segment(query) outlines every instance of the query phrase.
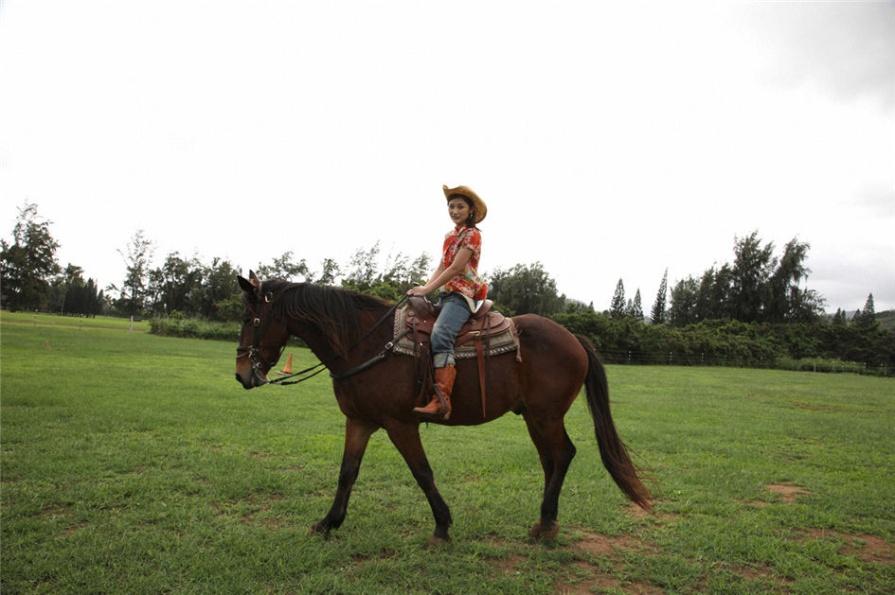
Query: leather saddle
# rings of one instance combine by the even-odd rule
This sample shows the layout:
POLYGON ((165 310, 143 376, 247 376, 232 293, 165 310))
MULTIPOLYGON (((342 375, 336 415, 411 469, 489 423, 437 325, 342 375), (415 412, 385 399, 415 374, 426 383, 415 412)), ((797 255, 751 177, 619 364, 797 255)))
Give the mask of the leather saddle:
MULTIPOLYGON (((455 343, 455 357, 460 360, 471 356, 477 359, 483 419, 487 419, 487 399, 486 395, 487 375, 486 357, 515 351, 517 361, 521 361, 517 331, 513 320, 496 311, 492 311, 492 300, 485 300, 459 331, 455 343)), ((407 305, 395 320, 396 339, 391 348, 396 352, 418 357, 422 353, 427 353, 433 327, 438 315, 438 310, 426 297, 410 297, 407 305)), ((424 404, 431 390, 432 382, 431 358, 421 360, 421 390, 417 400, 424 404)))
MULTIPOLYGON (((493 302, 486 299, 459 331, 455 343, 458 347, 472 340, 482 337, 490 337, 504 333, 511 329, 512 325, 511 320, 500 313, 492 310, 493 302)), ((404 318, 406 328, 418 333, 430 336, 439 311, 426 297, 410 297, 404 318)))

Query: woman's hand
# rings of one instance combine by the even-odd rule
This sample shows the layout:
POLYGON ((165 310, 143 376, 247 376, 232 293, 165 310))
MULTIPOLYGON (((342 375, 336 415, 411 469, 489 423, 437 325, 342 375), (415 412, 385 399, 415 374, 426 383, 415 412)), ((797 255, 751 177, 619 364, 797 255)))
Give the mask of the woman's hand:
POLYGON ((413 297, 415 296, 420 297, 427 296, 432 291, 427 290, 426 286, 416 286, 407 291, 407 295, 413 297))

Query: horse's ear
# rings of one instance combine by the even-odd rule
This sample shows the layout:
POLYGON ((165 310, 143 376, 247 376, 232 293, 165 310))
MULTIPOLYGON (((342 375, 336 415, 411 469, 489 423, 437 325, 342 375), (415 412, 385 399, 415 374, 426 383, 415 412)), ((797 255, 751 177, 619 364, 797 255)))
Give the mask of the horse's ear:
POLYGON ((249 280, 254 287, 260 287, 261 283, 260 279, 257 276, 254 271, 250 270, 249 275, 249 280))
POLYGON ((241 276, 238 276, 238 282, 240 287, 243 291, 247 293, 251 293, 255 291, 255 286, 248 280, 241 276))

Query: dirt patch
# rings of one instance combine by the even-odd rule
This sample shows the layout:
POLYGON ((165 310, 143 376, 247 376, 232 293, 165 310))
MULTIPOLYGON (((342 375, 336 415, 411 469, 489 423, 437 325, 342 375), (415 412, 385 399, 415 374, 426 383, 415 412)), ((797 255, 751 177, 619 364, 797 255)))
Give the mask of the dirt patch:
POLYGON ((71 508, 59 507, 55 505, 51 505, 44 508, 41 512, 42 519, 46 521, 54 521, 58 519, 65 519, 70 517, 75 513, 71 508))
POLYGON ((64 537, 70 537, 88 525, 83 522, 70 522, 75 512, 69 508, 59 507, 52 505, 42 510, 41 517, 44 522, 59 523, 69 523, 59 530, 59 536, 64 537))
POLYGON ((633 595, 661 595, 665 591, 655 586, 642 583, 624 583, 610 576, 595 573, 600 572, 581 562, 573 564, 577 577, 562 582, 556 586, 555 593, 566 595, 590 595, 596 592, 601 592, 611 590, 633 595))
POLYGON ((811 411, 845 411, 845 408, 823 404, 800 402, 793 402, 792 405, 794 408, 811 411))
POLYGON ((657 548, 654 544, 629 535, 610 536, 590 531, 580 530, 581 537, 569 547, 575 554, 576 561, 570 565, 569 575, 563 578, 556 586, 556 593, 579 594, 592 593, 597 590, 620 589, 627 593, 642 595, 650 595, 662 593, 661 589, 653 585, 642 583, 622 583, 616 578, 605 573, 606 564, 616 569, 621 568, 628 553, 635 551, 655 553, 657 548))
POLYGON ((618 591, 633 595, 660 595, 664 593, 662 589, 653 585, 635 582, 631 583, 624 583, 608 575, 598 574, 598 571, 587 565, 575 563, 577 577, 561 582, 555 588, 555 593, 566 595, 588 595, 609 590, 618 591))
POLYGON ((519 555, 515 555, 504 558, 493 557, 489 559, 490 563, 498 572, 508 574, 516 572, 518 567, 526 562, 526 558, 519 555))
MULTIPOLYGON (((625 564, 626 557, 632 552, 654 552, 658 549, 654 544, 630 535, 610 536, 577 528, 568 527, 561 530, 562 534, 568 536, 571 543, 567 546, 555 546, 572 554, 573 559, 566 564, 562 573, 557 575, 554 592, 573 595, 586 594, 610 590, 640 595, 655 595, 663 593, 662 589, 647 583, 634 583, 624 582, 613 576, 615 570, 620 570, 625 564)), ((512 554, 507 556, 487 556, 488 562, 496 573, 507 574, 515 573, 530 560, 525 555, 512 554)), ((506 545, 502 540, 487 537, 486 542, 495 546, 506 545)))
POLYGON ((646 520, 655 523, 662 523, 672 521, 676 519, 677 515, 666 513, 659 513, 654 510, 651 512, 646 511, 639 506, 633 503, 629 503, 625 509, 625 514, 633 519, 637 521, 642 521, 646 520))
POLYGON ((638 521, 642 521, 653 514, 645 510, 639 506, 631 502, 625 509, 625 513, 629 516, 638 521))
POLYGON ((750 581, 761 579, 775 578, 773 572, 766 566, 753 567, 737 566, 733 568, 736 573, 750 581))
POLYGON ((363 554, 355 554, 351 556, 354 563, 361 564, 373 561, 386 560, 395 558, 397 554, 396 551, 388 548, 383 548, 376 556, 372 556, 363 554))
POLYGON ((895 546, 887 542, 880 537, 866 534, 859 535, 845 535, 844 537, 852 541, 840 551, 844 554, 853 554, 858 555, 863 561, 874 563, 883 563, 890 564, 895 563, 895 546))
POLYGON ((605 556, 619 553, 618 550, 630 550, 643 549, 645 542, 633 537, 626 535, 615 536, 611 537, 598 533, 586 531, 582 531, 583 538, 573 544, 572 548, 580 551, 592 556, 605 556))
POLYGON ((850 534, 820 529, 809 529, 804 534, 805 538, 816 540, 835 540, 845 542, 838 550, 840 554, 857 556, 864 562, 876 564, 895 564, 895 545, 892 544, 877 536, 866 534, 850 534))
POLYGON ((771 484, 764 487, 770 491, 779 495, 782 502, 787 503, 794 503, 800 496, 809 495, 813 492, 792 484, 771 484))
POLYGON ((619 581, 612 577, 602 574, 590 564, 578 561, 571 564, 571 572, 572 576, 561 582, 556 587, 555 592, 560 594, 577 595, 591 594, 598 590, 607 590, 619 587, 619 581))
POLYGON ((742 577, 747 581, 751 583, 764 583, 770 585, 761 592, 780 593, 790 593, 789 587, 790 579, 785 577, 776 575, 774 571, 769 567, 765 565, 761 565, 752 567, 733 565, 729 567, 732 572, 742 577))

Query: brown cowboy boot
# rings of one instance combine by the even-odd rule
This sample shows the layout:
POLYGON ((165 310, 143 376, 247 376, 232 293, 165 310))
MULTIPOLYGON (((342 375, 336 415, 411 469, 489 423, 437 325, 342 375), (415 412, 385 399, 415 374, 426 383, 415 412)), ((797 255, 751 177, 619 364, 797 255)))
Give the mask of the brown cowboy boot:
POLYGON ((424 407, 418 407, 414 408, 414 413, 427 417, 439 418, 448 421, 452 410, 451 405, 451 396, 452 390, 456 376, 456 369, 454 365, 449 365, 442 368, 435 368, 435 381, 438 390, 440 390, 444 398, 444 408, 442 408, 437 394, 433 394, 429 403, 424 407))

